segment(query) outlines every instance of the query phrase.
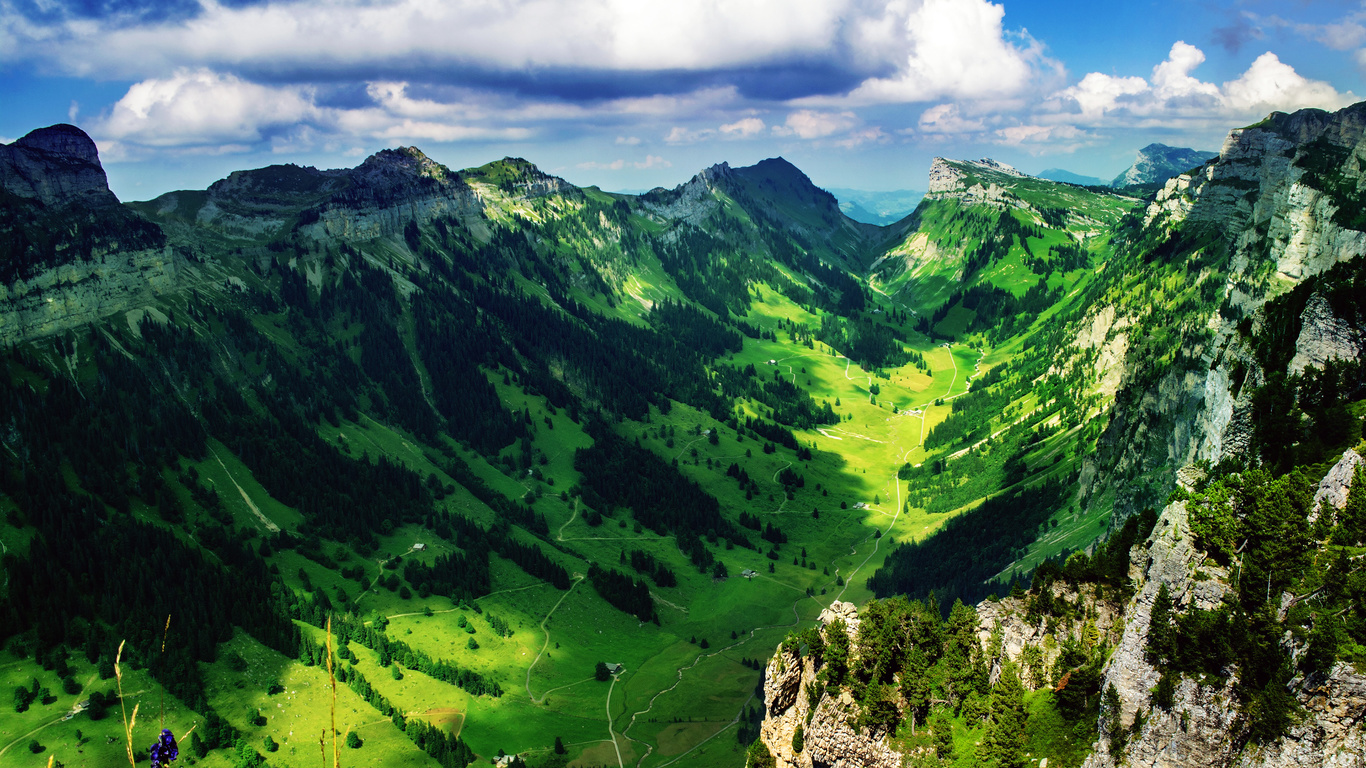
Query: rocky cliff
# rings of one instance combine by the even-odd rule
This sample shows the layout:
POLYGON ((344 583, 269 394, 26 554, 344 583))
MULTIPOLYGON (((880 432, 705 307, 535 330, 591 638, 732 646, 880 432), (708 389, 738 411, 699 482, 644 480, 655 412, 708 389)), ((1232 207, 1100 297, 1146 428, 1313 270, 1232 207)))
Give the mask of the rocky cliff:
POLYGON ((32 132, 10 145, 0 147, 0 345, 55 333, 146 302, 178 287, 186 262, 181 252, 168 246, 161 228, 124 208, 110 190, 93 141, 75 126, 57 125, 32 132))
MULTIPOLYGON (((1154 693, 1165 670, 1154 666, 1147 655, 1154 605, 1164 586, 1178 609, 1217 610, 1230 595, 1235 574, 1212 563, 1194 541, 1187 502, 1178 501, 1166 507, 1144 547, 1146 555, 1133 560, 1133 576, 1141 586, 1126 608, 1123 634, 1105 668, 1104 685, 1116 688, 1121 711, 1099 719, 1101 738, 1086 767, 1135 766, 1366 766, 1366 676, 1349 663, 1334 662, 1325 674, 1297 675, 1287 687, 1304 713, 1282 737, 1263 745, 1249 744, 1248 717, 1238 705, 1236 691, 1243 669, 1227 667, 1223 679, 1180 676, 1169 705, 1157 705, 1154 693)), ((1313 516, 1325 506, 1335 511, 1345 506, 1360 456, 1349 449, 1317 486, 1313 516)), ((1281 619, 1297 598, 1287 593, 1281 597, 1281 619)), ((1285 642, 1293 643, 1287 629, 1285 642)))
MULTIPOLYGON (((870 732, 850 726, 857 706, 848 692, 841 689, 826 692, 824 684, 817 679, 817 668, 813 658, 780 647, 769 663, 765 673, 764 693, 767 716, 761 726, 760 738, 769 749, 780 767, 813 768, 899 768, 902 756, 887 745, 887 732, 870 732), (794 736, 800 728, 803 732, 804 748, 799 752, 794 749, 794 736), (823 691, 814 699, 809 694, 819 689, 823 691)), ((857 612, 853 604, 836 601, 820 615, 821 633, 828 640, 834 621, 840 620, 852 643, 859 627, 857 612)))
MULTIPOLYGON (((1270 116, 1262 124, 1230 132, 1217 160, 1168 181, 1148 207, 1110 270, 1167 270, 1200 290, 1197 295, 1161 300, 1145 287, 1141 295, 1115 290, 1096 301, 1077 333, 1113 314, 1107 342, 1121 337, 1124 355, 1110 355, 1093 376, 1119 383, 1111 422, 1082 478, 1087 495, 1096 499, 1115 489, 1114 503, 1121 517, 1145 506, 1156 506, 1173 486, 1173 469, 1194 461, 1216 462, 1249 446, 1251 395, 1267 376, 1248 340, 1266 326, 1263 304, 1302 283, 1366 252, 1366 223, 1353 218, 1363 174, 1356 154, 1366 136, 1366 103, 1329 114, 1318 109, 1270 116), (1134 338, 1168 338, 1167 346, 1136 350, 1127 341, 1134 338), (1167 302, 1183 307, 1175 313, 1167 302)), ((1356 356, 1361 348, 1361 329, 1331 314, 1326 303, 1318 299, 1302 309, 1300 350, 1289 370, 1298 374, 1307 365, 1356 356)))

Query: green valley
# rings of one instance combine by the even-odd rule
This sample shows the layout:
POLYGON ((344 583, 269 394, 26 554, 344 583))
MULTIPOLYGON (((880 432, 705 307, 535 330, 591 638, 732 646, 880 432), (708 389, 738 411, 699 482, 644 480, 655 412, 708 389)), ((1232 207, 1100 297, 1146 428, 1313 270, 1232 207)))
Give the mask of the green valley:
MULTIPOLYGON (((136 749, 170 727, 194 764, 214 768, 329 764, 458 767, 511 755, 532 766, 743 766, 761 732, 775 646, 802 663, 818 616, 845 603, 875 606, 854 646, 875 644, 879 623, 926 626, 927 666, 959 653, 981 666, 965 607, 1055 578, 1123 603, 1129 548, 1149 535, 1183 465, 1217 466, 1232 423, 1281 471, 1328 462, 1360 440, 1360 362, 1343 350, 1319 356, 1347 362, 1300 411, 1285 375, 1298 339, 1267 331, 1262 307, 1300 319, 1316 286, 1340 319, 1356 304, 1361 278, 1328 256, 1306 269, 1308 290, 1255 258, 1285 242, 1254 221, 1241 240, 1228 220, 1250 206, 1200 207, 1185 175, 1149 197, 1045 181, 991 161, 935 161, 926 196, 908 218, 882 228, 852 220, 799 170, 779 157, 744 168, 714 165, 677 188, 629 196, 576 187, 517 158, 456 172, 409 147, 382 151, 349 170, 274 165, 140 203, 0 197, 5 293, 0 293, 0 547, 0 680, 15 700, 0 711, 0 756, 104 767, 126 764, 124 714, 137 711, 136 749), (1271 417, 1288 408, 1298 419, 1341 427, 1318 442, 1275 437, 1271 417), (1195 405, 1216 377, 1249 387, 1239 410, 1195 405)), ((60 174, 99 167, 92 142, 75 128, 55 125, 1 149, 60 174)), ((933 726, 969 756, 974 721, 1010 691, 963 696, 961 686, 933 726)), ((1060 718, 1043 672, 1022 675, 1010 661, 1011 707, 1060 718)), ((1099 703, 1083 699, 1054 730, 1033 732, 1041 753, 1082 755, 1062 731, 1099 703)), ((1099 634, 1059 668, 1100 669, 1099 634)), ((854 669, 860 697, 894 673, 854 669)), ((901 744, 929 755, 928 735, 901 744)))

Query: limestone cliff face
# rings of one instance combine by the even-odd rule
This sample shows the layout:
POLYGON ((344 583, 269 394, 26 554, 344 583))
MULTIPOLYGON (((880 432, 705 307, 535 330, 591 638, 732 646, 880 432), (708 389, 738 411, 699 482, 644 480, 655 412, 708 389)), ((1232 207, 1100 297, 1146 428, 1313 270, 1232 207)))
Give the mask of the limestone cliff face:
POLYGON ((0 300, 0 344, 11 344, 69 329, 152 300, 178 288, 187 262, 178 250, 166 246, 161 229, 124 208, 110 190, 93 141, 79 129, 68 125, 57 125, 32 132, 10 145, 0 147, 0 300))
MULTIPOLYGON (((1182 325, 1178 359, 1154 377, 1154 370, 1133 364, 1123 355, 1106 355, 1094 375, 1111 386, 1118 379, 1112 421, 1099 442, 1100 451, 1082 473, 1088 495, 1119 487, 1115 504, 1120 517, 1147 505, 1156 506, 1172 487, 1172 470, 1195 460, 1214 462, 1245 449, 1250 439, 1250 396, 1266 376, 1238 331, 1241 318, 1250 318, 1254 331, 1265 321, 1260 311, 1265 302, 1305 280, 1366 252, 1366 233, 1349 227, 1339 210, 1351 204, 1334 185, 1355 188, 1364 179, 1357 153, 1366 138, 1366 103, 1332 113, 1308 109, 1290 115, 1275 113, 1259 125, 1230 132, 1217 159, 1192 174, 1171 178, 1142 215, 1148 237, 1165 237, 1169 232, 1205 233, 1222 241, 1227 249, 1226 273, 1209 293, 1220 298, 1182 325), (1310 169, 1327 164, 1340 181, 1330 183, 1310 169)), ((1315 300, 1306 310, 1292 373, 1331 359, 1357 357, 1363 348, 1362 332, 1335 319, 1323 300, 1315 300)), ((1141 303, 1118 312, 1106 341, 1115 345, 1154 331, 1141 303)), ((1083 323, 1096 324, 1109 307, 1096 307, 1083 323)), ((1192 274, 1191 279, 1214 279, 1212 275, 1192 274)))
POLYGON ((9 145, 0 145, 0 188, 18 197, 35 201, 49 208, 78 204, 89 207, 117 205, 118 201, 108 188, 106 176, 99 161, 96 145, 84 132, 73 126, 60 124, 36 130, 9 145))
POLYGON ((953 161, 937 156, 932 162, 925 199, 933 200, 951 198, 960 200, 966 204, 980 204, 1004 207, 1019 202, 994 176, 1024 178, 1025 174, 1008 165, 986 158, 976 161, 953 161))
POLYGON ((482 222, 483 206, 478 195, 460 176, 428 158, 416 148, 406 147, 393 150, 384 150, 370 157, 360 166, 347 173, 352 186, 334 195, 322 206, 318 222, 300 228, 302 232, 313 237, 347 240, 366 240, 378 237, 400 235, 410 220, 422 225, 438 217, 448 217, 468 223, 482 222))
MULTIPOLYGON (((871 733, 853 728, 849 724, 857 714, 857 706, 847 692, 824 693, 813 703, 807 692, 817 688, 817 673, 811 658, 784 652, 781 646, 767 667, 764 688, 765 702, 768 714, 761 726, 760 738, 769 749, 780 768, 900 768, 901 755, 887 746, 885 733, 871 733), (804 731, 804 748, 800 753, 793 750, 794 735, 799 727, 804 731)), ((843 619, 852 643, 858 623, 856 610, 852 604, 837 601, 822 613, 819 619, 826 637, 831 629, 829 625, 837 618, 843 619)))
MULTIPOLYGON (((1227 680, 1219 685, 1206 685, 1185 676, 1176 688, 1172 706, 1167 711, 1153 705, 1152 692, 1162 674, 1145 659, 1154 600, 1164 584, 1176 606, 1215 610, 1231 590, 1229 571, 1210 564, 1193 544, 1185 501, 1178 501, 1165 508, 1149 538, 1132 559, 1131 575, 1141 586, 1125 610, 1123 633, 1105 668, 1102 686, 1114 685, 1122 705, 1116 726, 1130 730, 1141 716, 1143 725, 1126 743, 1121 754, 1110 754, 1110 724, 1103 714, 1099 721, 1101 737, 1085 768, 1110 768, 1114 766, 1240 766, 1268 768, 1366 765, 1366 677, 1344 662, 1335 665, 1325 679, 1307 680, 1302 676, 1291 681, 1292 691, 1307 714, 1282 739, 1259 748, 1244 747, 1243 725, 1234 694, 1239 670, 1229 667, 1227 680)), ((1361 457, 1349 450, 1320 483, 1314 510, 1342 508, 1361 457)))
POLYGON ((13 344, 58 333, 155 301, 157 297, 178 290, 184 279, 200 275, 200 271, 170 248, 105 254, 98 259, 71 263, 45 270, 29 280, 18 280, 8 285, 0 285, 0 345, 13 344))

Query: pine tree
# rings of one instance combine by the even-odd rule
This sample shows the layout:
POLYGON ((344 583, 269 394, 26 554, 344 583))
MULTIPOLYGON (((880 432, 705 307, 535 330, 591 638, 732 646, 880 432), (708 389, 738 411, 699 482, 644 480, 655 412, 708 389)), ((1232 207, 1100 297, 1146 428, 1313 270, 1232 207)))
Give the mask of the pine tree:
POLYGON ((1014 664, 1006 662, 991 698, 990 725, 978 751, 978 757, 983 762, 991 762, 1000 766, 1012 768, 1023 765, 1026 739, 1025 727, 1027 716, 1024 707, 1024 689, 1014 664))
POLYGON ((1174 634, 1171 624, 1171 616, 1173 603, 1166 584, 1162 583, 1153 602, 1149 627, 1147 655, 1150 661, 1158 665, 1166 664, 1171 660, 1175 649, 1174 634))

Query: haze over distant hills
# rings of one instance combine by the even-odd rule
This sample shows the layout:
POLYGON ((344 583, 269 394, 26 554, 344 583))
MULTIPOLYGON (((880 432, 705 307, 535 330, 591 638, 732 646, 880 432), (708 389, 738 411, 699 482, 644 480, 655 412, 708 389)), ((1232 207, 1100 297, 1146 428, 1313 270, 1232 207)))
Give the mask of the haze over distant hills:
POLYGON ((888 225, 896 222, 913 212, 923 196, 924 191, 910 190, 871 191, 840 188, 827 189, 838 199, 840 208, 848 217, 860 222, 879 225, 888 225))
POLYGON ((1081 175, 1061 168, 1049 168, 1039 173, 1038 177, 1043 179, 1084 186, 1101 186, 1108 183, 1097 177, 1081 175))

